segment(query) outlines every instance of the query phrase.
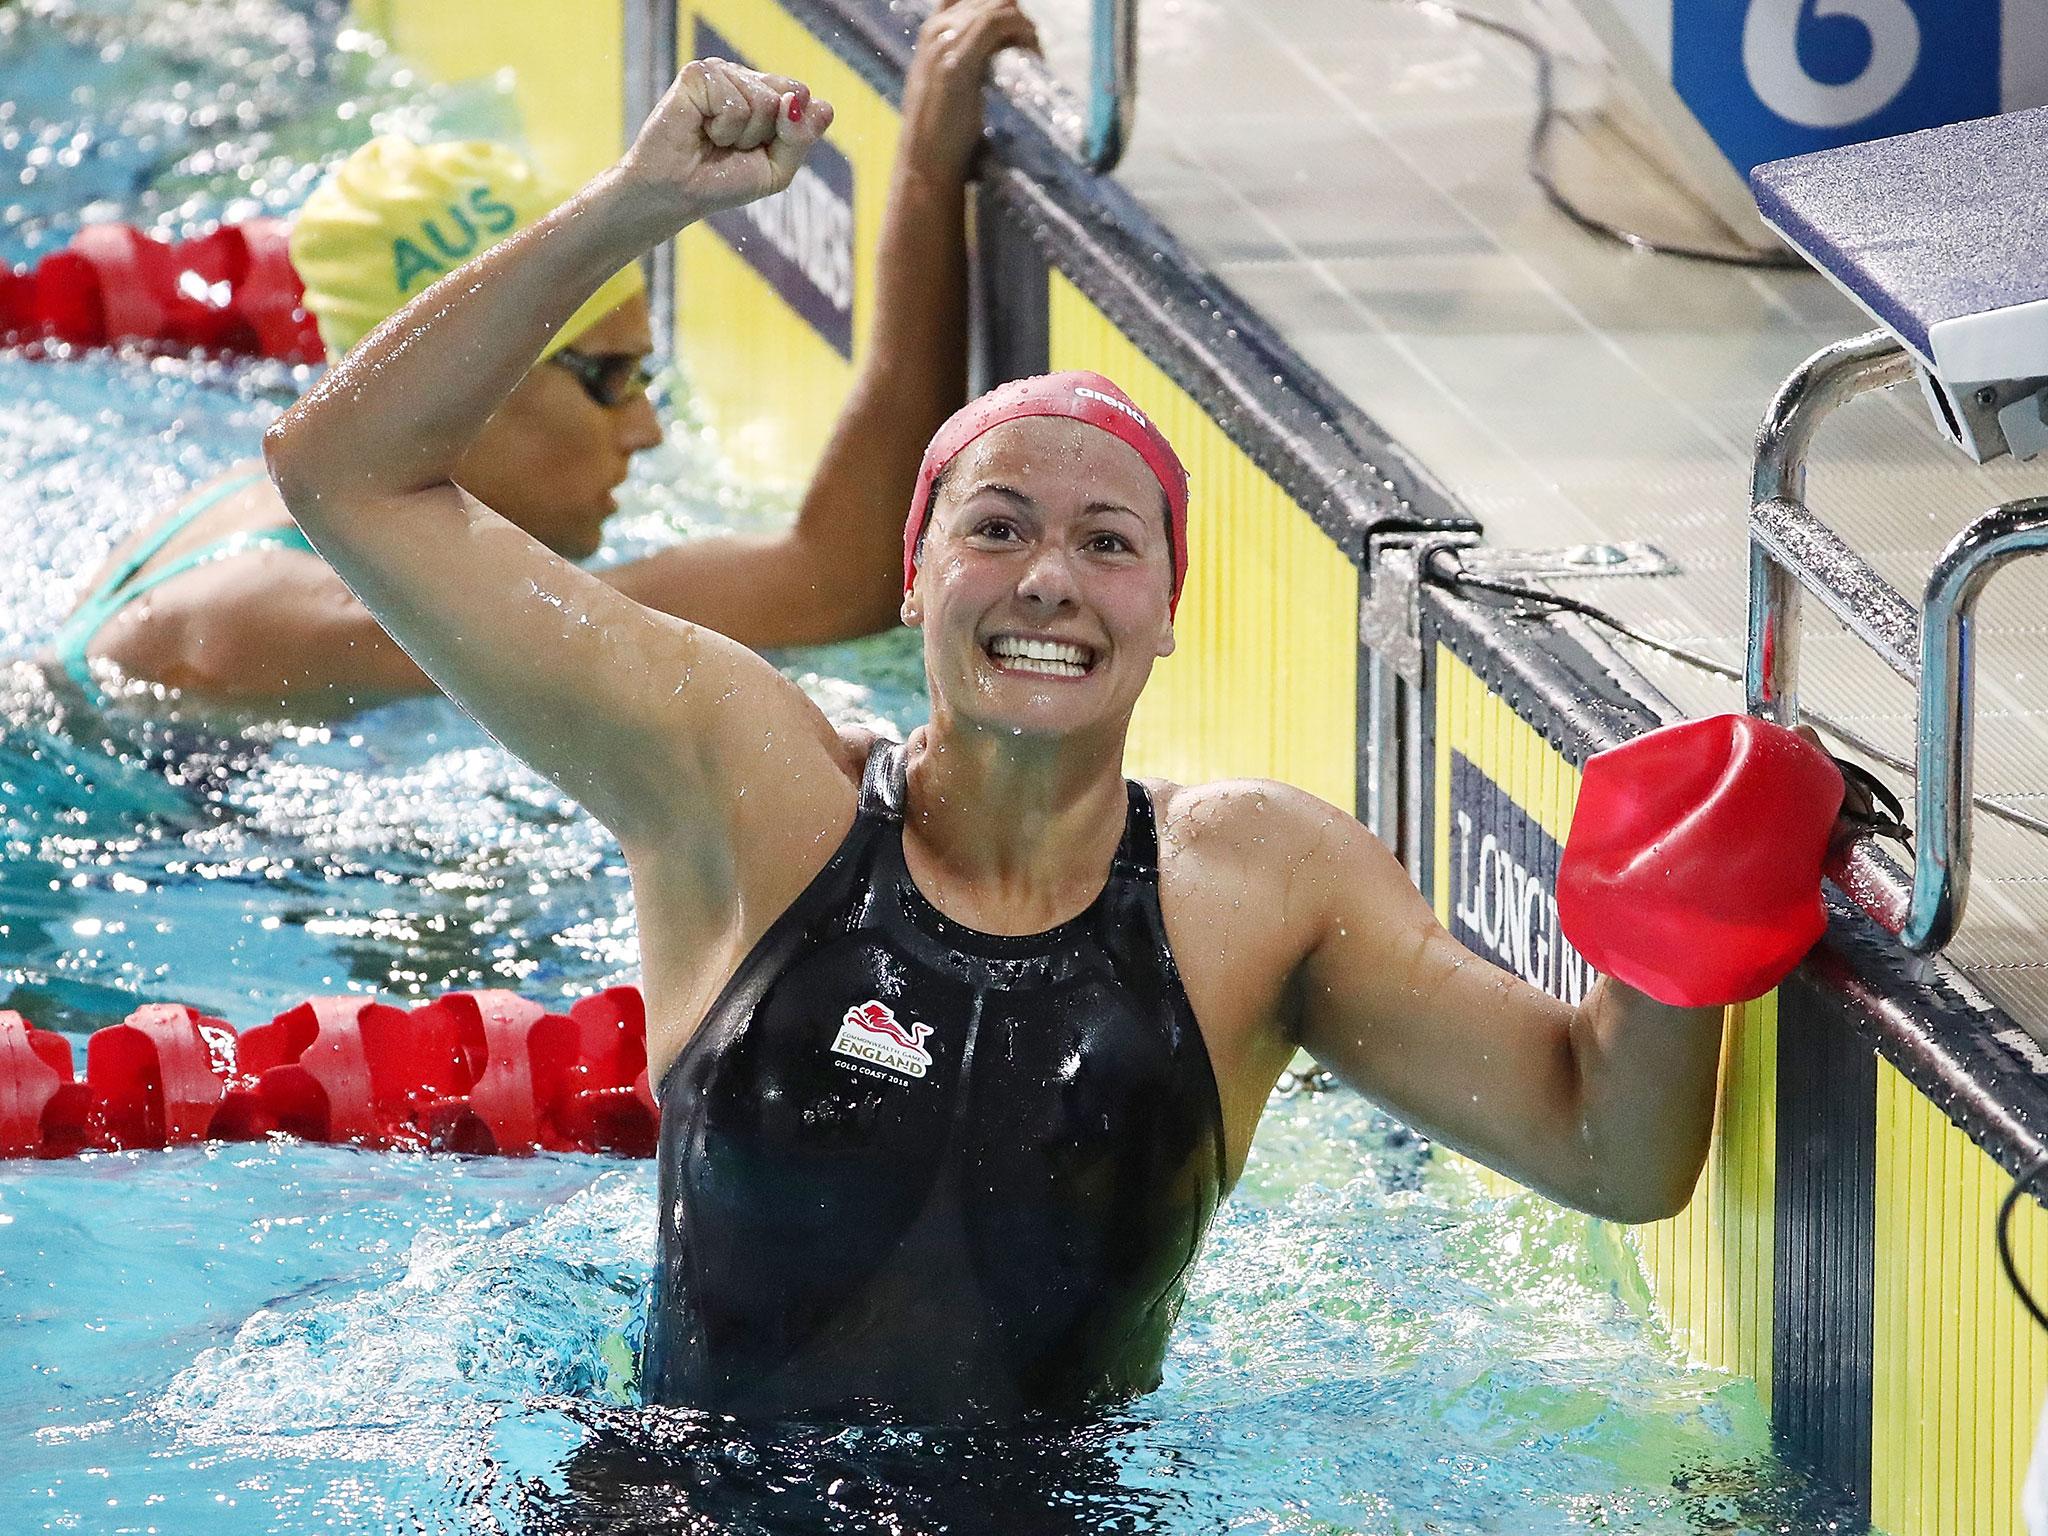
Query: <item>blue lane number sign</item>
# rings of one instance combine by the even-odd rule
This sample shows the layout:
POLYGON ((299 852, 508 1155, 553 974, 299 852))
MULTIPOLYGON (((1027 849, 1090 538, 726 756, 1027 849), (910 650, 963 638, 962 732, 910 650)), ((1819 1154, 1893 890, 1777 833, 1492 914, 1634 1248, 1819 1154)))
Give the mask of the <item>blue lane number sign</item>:
POLYGON ((1671 82, 1738 171, 1784 156, 1989 114, 2016 104, 2003 101, 2001 60, 2007 42, 2001 0, 1671 0, 1671 82))
POLYGON ((2048 103, 2048 0, 1567 0, 1605 41, 1610 60, 1665 129, 1666 148, 1747 210, 1746 176, 1755 165, 1783 157, 2048 103))

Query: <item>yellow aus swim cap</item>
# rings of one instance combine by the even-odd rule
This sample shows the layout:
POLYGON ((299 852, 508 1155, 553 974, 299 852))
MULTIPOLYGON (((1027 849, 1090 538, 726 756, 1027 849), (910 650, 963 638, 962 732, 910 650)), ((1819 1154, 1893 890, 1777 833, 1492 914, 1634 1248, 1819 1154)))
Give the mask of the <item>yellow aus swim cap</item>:
MULTIPOLYGON (((544 182, 530 162, 505 145, 479 140, 419 144, 392 134, 372 139, 341 163, 309 198, 291 226, 289 255, 305 286, 304 307, 315 319, 330 360, 337 360, 379 324, 444 275, 550 212, 565 196, 544 182)), ((552 355, 646 285, 637 263, 616 274, 557 331, 543 355, 552 355)))

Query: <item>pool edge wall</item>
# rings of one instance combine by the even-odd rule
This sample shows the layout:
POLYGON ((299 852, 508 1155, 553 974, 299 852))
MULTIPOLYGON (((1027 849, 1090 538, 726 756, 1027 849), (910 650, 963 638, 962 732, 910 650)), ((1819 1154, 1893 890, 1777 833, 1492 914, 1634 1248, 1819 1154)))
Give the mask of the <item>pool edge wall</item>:
MULTIPOLYGON (((1286 778, 1363 815, 1369 760, 1400 749, 1419 835, 1404 853, 1442 918, 1484 954, 1564 994, 1586 982, 1554 929, 1554 867, 1585 756, 1660 721, 1669 709, 1585 636, 1422 586, 1414 605, 1419 645, 1402 742, 1373 741, 1367 705, 1359 607, 1374 539, 1391 531, 1477 527, 1382 433, 1206 272, 1117 185, 1083 173, 1051 143, 1042 120, 995 100, 975 216, 980 315, 975 374, 984 381, 1055 367, 1095 367, 1121 381, 1179 444, 1192 472, 1193 566, 1174 657, 1162 665, 1132 730, 1133 766, 1183 780, 1247 774, 1286 778)), ((1660 1311, 1694 1359, 1756 1379, 1784 1448, 1845 1488, 1891 1536, 2014 1536, 2035 1411, 2048 1384, 2048 1346, 1998 1276, 1990 1223, 2008 1176, 2040 1147, 2048 1116, 2048 1057, 1939 964, 1916 976, 1861 916, 1837 904, 1817 955, 1774 996, 1730 1013, 1714 1139, 1699 1189, 1684 1214, 1632 1232, 1660 1311)), ((810 192, 809 211, 774 231, 697 226, 677 242, 676 338, 697 398, 745 471, 786 488, 805 480, 858 365, 909 37, 881 0, 682 0, 675 14, 683 56, 709 38, 750 62, 806 75, 840 111, 831 141, 841 158, 810 192)), ((576 10, 517 0, 531 36, 502 18, 470 32, 468 0, 358 0, 357 15, 443 79, 546 61, 515 79, 514 94, 550 165, 587 170, 624 142, 624 91, 600 78, 621 73, 626 3, 576 10)), ((2026 1203, 2016 1250, 2027 1273, 2048 1278, 2048 1214, 2026 1203)))
MULTIPOLYGON (((2037 1153, 2048 1107, 2043 1055, 2020 1029, 1938 964, 1914 977, 1888 936, 1831 892, 1828 936, 1773 996, 1729 1011, 1714 1137, 1694 1200, 1676 1219, 1633 1228, 1633 1238, 1673 1337, 1704 1364, 1753 1376, 1766 1396, 1781 1448, 1848 1492, 1871 1524, 1893 1536, 2020 1536, 2019 1496, 2048 1379, 2048 1343, 1999 1274, 1992 1223, 2011 1176, 2037 1153)), ((1555 873, 1585 757, 1663 721, 1663 701, 1620 685, 1612 655, 1563 626, 1427 589, 1422 595, 1424 822, 1432 830, 1418 875, 1447 926, 1482 955, 1564 996, 1576 995, 1588 976, 1555 925, 1555 873)), ((2024 1275, 2048 1277, 2048 1211, 2024 1201, 2015 1230, 2015 1257, 2024 1275)))

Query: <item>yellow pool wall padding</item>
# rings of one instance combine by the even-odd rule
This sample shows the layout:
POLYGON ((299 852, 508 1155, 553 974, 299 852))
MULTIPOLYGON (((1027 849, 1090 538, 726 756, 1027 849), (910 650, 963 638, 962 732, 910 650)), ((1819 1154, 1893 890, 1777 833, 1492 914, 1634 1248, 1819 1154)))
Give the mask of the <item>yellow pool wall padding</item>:
MULTIPOLYGON (((1633 1241, 1674 1339, 1696 1362, 1753 1378, 1766 1409, 1771 1393, 1775 1214, 1776 994, 1727 1011, 1716 1122, 1701 1180, 1689 1205, 1676 1218, 1632 1228, 1633 1241)), ((1556 843, 1565 843, 1579 786, 1579 772, 1448 647, 1438 645, 1434 655, 1436 738, 1434 772, 1435 905, 1440 922, 1451 921, 1451 758, 1459 752, 1514 800, 1556 843)), ((1483 1184, 1498 1194, 1521 1188, 1502 1175, 1480 1168, 1483 1184)))
MULTIPOLYGON (((2018 1504, 2048 1377, 2048 1336, 2031 1320, 2003 1278, 1994 1243, 1994 1218, 2012 1178, 1889 1064, 1880 1063, 1878 1087, 1872 1427, 1872 1521, 1891 1536, 2024 1536, 2018 1504)), ((2014 1214, 2014 1262, 2038 1296, 2048 1295, 2048 1211, 2024 1198, 2014 1214)))
POLYGON ((493 0, 487 21, 469 5, 440 0, 353 0, 352 14, 360 26, 383 37, 394 51, 438 81, 452 84, 507 75, 529 150, 546 173, 569 188, 580 184, 615 160, 624 147, 624 0, 493 0))
POLYGON ((690 387, 738 473, 757 483, 793 493, 808 483, 865 352, 876 287, 876 251, 896 148, 900 117, 892 104, 779 6, 755 0, 684 0, 678 11, 682 53, 689 56, 699 16, 752 66, 800 78, 835 109, 829 140, 853 165, 853 360, 843 357, 709 226, 686 229, 678 242, 676 307, 678 351, 690 387))

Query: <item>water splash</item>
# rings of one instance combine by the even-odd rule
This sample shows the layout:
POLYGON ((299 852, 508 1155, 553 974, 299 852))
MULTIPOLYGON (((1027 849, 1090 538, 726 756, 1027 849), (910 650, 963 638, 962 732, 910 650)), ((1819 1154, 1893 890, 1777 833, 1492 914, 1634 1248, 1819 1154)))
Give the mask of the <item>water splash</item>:
MULTIPOLYGON (((1124 1414, 1087 1427, 997 1437, 786 1425, 772 1433, 622 1403, 652 1251, 651 1173, 576 1157, 486 1162, 274 1144, 0 1166, 0 1369, 21 1387, 0 1405, 0 1451, 21 1474, 0 1490, 0 1527, 255 1532, 326 1524, 429 1531, 1284 1531, 1824 1529, 1802 1483, 1771 1460, 1752 1386, 1684 1365, 1646 1313, 1631 1264, 1599 1227, 1528 1200, 1491 1200, 1356 1098, 1303 1093, 1277 1103, 1196 1277, 1162 1390, 1124 1414)), ((604 833, 443 703, 416 700, 328 726, 211 729, 193 719, 84 720, 19 668, 0 694, 0 1002, 80 1032, 168 994, 248 1023, 311 992, 511 984, 542 994, 588 990, 631 975, 636 937, 622 860, 604 833)), ((385 127, 503 130, 503 93, 431 91, 348 27, 337 2, 39 0, 0 9, 0 254, 13 260, 63 241, 81 217, 125 217, 173 234, 205 219, 293 207, 320 165, 385 127)), ((0 567, 0 653, 24 656, 49 636, 91 569, 139 519, 251 454, 262 429, 311 374, 103 356, 45 364, 0 355, 0 434, 13 560, 0 567)), ((788 515, 789 502, 736 481, 678 386, 679 431, 636 465, 604 559, 788 515)), ((925 708, 913 635, 786 659, 835 718, 907 729, 925 708)))
MULTIPOLYGON (((1592 1528, 1651 1533, 1823 1530, 1839 1515, 1773 1458, 1752 1385, 1684 1364, 1652 1321, 1630 1258, 1601 1226, 1528 1197, 1494 1199, 1355 1096, 1313 1092, 1274 1103, 1256 1164, 1211 1235, 1158 1393, 1098 1422, 1005 1433, 736 1423, 710 1415, 633 1407, 619 1377, 641 1334, 655 1211, 651 1170, 586 1159, 472 1160, 283 1145, 127 1156, 0 1173, 0 1203, 23 1254, 0 1281, 27 1379, 47 1381, 19 1504, 0 1493, 0 1524, 153 1495, 166 1501, 164 1530, 257 1531, 332 1515, 422 1531, 612 1532, 1073 1531, 1569 1532, 1592 1528)), ((0 1446, 20 1430, 19 1410, 0 1409, 0 1446)))

